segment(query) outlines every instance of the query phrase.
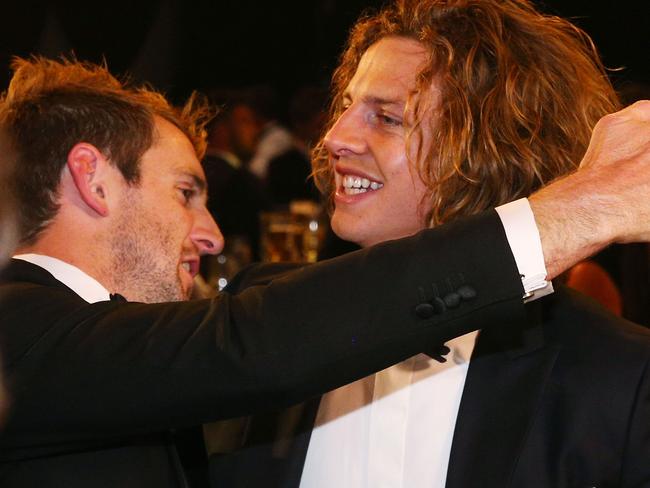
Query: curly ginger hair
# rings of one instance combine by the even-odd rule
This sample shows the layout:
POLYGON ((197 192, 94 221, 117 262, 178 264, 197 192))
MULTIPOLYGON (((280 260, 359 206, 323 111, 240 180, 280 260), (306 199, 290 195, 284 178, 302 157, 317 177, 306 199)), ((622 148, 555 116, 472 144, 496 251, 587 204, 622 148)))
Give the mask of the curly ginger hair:
MULTIPOLYGON (((333 94, 327 131, 343 112, 344 93, 367 49, 383 38, 391 36, 416 40, 428 50, 428 62, 416 77, 416 88, 406 105, 411 110, 413 123, 407 127, 407 154, 416 154, 411 164, 428 189, 426 197, 427 225, 434 226, 459 216, 470 215, 530 194, 553 179, 575 169, 586 151, 593 127, 599 118, 619 108, 619 102, 593 43, 587 34, 566 20, 540 13, 526 0, 397 0, 374 15, 363 16, 353 28, 332 81, 333 94), (440 96, 436 106, 431 111, 431 87, 435 84, 440 96), (423 139, 422 130, 429 130, 433 137, 423 139)), ((327 197, 333 194, 333 169, 322 139, 313 151, 313 176, 318 187, 327 197)))

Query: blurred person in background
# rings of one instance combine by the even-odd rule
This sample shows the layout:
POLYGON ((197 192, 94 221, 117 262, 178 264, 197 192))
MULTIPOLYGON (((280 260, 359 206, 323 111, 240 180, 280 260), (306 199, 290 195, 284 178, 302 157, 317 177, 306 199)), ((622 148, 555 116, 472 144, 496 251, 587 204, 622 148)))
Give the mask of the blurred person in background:
POLYGON ((327 95, 325 90, 314 86, 304 86, 297 90, 290 101, 289 110, 290 129, 292 134, 292 146, 269 160, 265 181, 271 205, 289 205, 292 200, 310 200, 320 202, 320 195, 309 176, 311 172, 311 152, 317 142, 326 121, 326 105, 327 95))
MULTIPOLYGON (((208 185, 208 210, 217 221, 226 241, 225 253, 231 254, 233 244, 246 249, 238 253, 247 255, 241 257, 242 262, 235 266, 240 268, 254 260, 259 260, 259 213, 267 207, 267 198, 261 181, 249 171, 245 164, 247 160, 254 151, 259 131, 259 126, 256 115, 245 92, 234 90, 214 90, 209 94, 210 103, 218 108, 218 114, 207 124, 207 150, 202 162, 208 185)), ((207 258, 202 265, 202 273, 208 280, 221 267, 215 258, 207 258)))
POLYGON ((10 190, 11 172, 14 162, 13 152, 6 135, 0 130, 0 187, 2 190, 0 193, 0 269, 2 268, 7 258, 11 255, 16 239, 14 210, 12 194, 10 190))
MULTIPOLYGON (((7 259, 11 254, 14 248, 16 238, 15 219, 12 193, 10 190, 11 172, 14 162, 13 152, 5 135, 4 131, 0 130, 0 189, 3 189, 0 193, 0 274, 7 259)), ((4 387, 4 376, 0 367, 0 429, 4 422, 4 417, 7 407, 7 399, 4 387)), ((2 350, 0 341, 0 351, 2 350)))
MULTIPOLYGON (((650 482, 650 332, 617 318, 579 294, 558 285, 553 294, 527 304, 527 325, 521 329, 501 320, 495 327, 456 338, 442 348, 426 351, 386 370, 324 395, 321 399, 282 412, 251 418, 243 436, 244 448, 225 458, 213 456, 213 486, 254 486, 264 478, 264 486, 301 487, 472 487, 647 486, 650 482)), ((573 172, 587 149, 591 133, 598 120, 619 105, 589 37, 565 20, 540 14, 526 0, 399 0, 356 23, 333 79, 333 98, 329 129, 314 156, 316 182, 333 203, 332 228, 340 237, 366 247, 440 225, 528 195, 562 175, 573 172)), ((451 278, 422 289, 436 311, 456 309, 464 296, 451 278)), ((570 199, 575 187, 554 193, 561 208, 570 199)), ((564 243, 578 227, 570 226, 558 238, 564 243)), ((628 108, 630 114, 650 109, 647 103, 628 108)), ((522 200, 504 207, 513 213, 522 200)), ((484 246, 484 258, 490 260, 490 246, 484 246)))
POLYGON ((294 143, 292 133, 280 122, 278 99, 276 92, 271 86, 259 85, 247 89, 248 95, 258 123, 259 131, 256 142, 256 147, 247 164, 251 172, 257 176, 262 181, 266 180, 269 162, 275 157, 291 149, 294 143))

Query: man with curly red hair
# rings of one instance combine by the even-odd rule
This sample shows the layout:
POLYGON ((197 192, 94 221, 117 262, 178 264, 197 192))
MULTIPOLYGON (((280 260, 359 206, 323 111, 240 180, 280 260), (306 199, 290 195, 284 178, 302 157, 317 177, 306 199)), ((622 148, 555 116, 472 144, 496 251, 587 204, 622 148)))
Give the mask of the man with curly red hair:
MULTIPOLYGON (((617 99, 589 36, 567 21, 537 12, 528 0, 400 0, 356 23, 334 77, 330 124, 313 160, 316 182, 332 203, 332 229, 341 237, 365 247, 402 237, 527 196, 556 178, 574 171, 588 147, 590 134, 599 119, 619 107, 617 99)), ((644 329, 616 318, 584 298, 559 286, 554 294, 527 305, 527 326, 521 329, 500 318, 497 326, 450 340, 442 350, 427 351, 388 369, 327 394, 306 409, 299 421, 287 414, 297 432, 292 445, 285 427, 263 432, 249 431, 250 447, 232 457, 232 468, 244 485, 255 475, 248 469, 266 458, 278 476, 264 486, 337 487, 477 487, 646 486, 650 481, 650 334, 644 329)), ((451 279, 421 290, 436 311, 456 309, 464 298, 451 279)), ((577 196, 575 186, 552 186, 558 208, 577 196)), ((567 246, 588 221, 549 238, 567 246)), ((529 211, 526 199, 496 209, 503 216, 529 211)), ((486 244, 483 259, 490 260, 492 251, 486 244)), ((602 213, 608 214, 607 201, 602 199, 602 213)), ((531 197, 533 211, 540 201, 531 197)))

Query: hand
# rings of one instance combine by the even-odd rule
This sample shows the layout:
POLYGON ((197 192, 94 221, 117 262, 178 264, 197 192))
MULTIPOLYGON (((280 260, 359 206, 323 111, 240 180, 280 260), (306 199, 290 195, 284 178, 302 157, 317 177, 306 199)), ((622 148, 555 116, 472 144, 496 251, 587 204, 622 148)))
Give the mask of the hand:
POLYGON ((596 166, 603 166, 610 167, 620 163, 631 162, 637 172, 640 164, 648 164, 650 156, 650 100, 644 100, 635 103, 618 112, 603 117, 595 126, 589 146, 579 168, 588 168, 596 166))
POLYGON ((613 242, 650 241, 650 101, 640 101, 616 113, 605 116, 596 125, 589 146, 578 171, 553 183, 531 196, 530 201, 539 229, 549 277, 554 277, 574 264, 613 242))
POLYGON ((595 185, 594 196, 600 196, 607 206, 604 216, 606 220, 602 224, 609 228, 612 242, 631 242, 650 241, 650 101, 640 101, 614 114, 606 116, 597 123, 588 149, 581 163, 577 176, 584 172, 591 173, 591 182, 595 185))

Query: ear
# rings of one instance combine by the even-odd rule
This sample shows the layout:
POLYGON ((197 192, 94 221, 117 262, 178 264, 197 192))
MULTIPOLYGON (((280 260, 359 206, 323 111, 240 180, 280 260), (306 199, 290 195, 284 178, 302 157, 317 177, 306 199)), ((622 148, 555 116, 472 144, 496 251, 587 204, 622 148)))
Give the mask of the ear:
POLYGON ((102 167, 109 163, 99 150, 93 145, 86 143, 78 143, 71 150, 68 155, 67 166, 75 185, 82 200, 93 210, 102 216, 108 216, 108 206, 106 200, 106 189, 105 184, 100 177, 102 167))

